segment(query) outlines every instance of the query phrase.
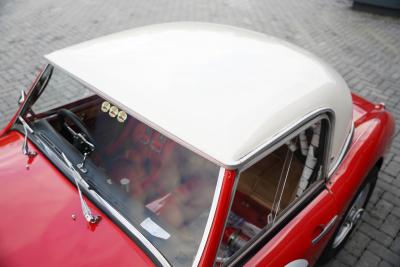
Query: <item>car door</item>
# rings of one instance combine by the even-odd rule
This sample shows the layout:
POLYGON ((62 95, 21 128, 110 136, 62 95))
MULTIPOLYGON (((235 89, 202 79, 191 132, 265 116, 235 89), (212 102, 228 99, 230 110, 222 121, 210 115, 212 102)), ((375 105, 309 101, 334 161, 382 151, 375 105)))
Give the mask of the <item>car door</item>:
POLYGON ((326 183, 326 167, 328 160, 331 128, 328 115, 322 114, 298 125, 272 147, 267 155, 260 158, 244 170, 240 171, 239 179, 221 245, 218 253, 217 264, 231 266, 243 265, 250 266, 310 266, 314 265, 324 248, 338 223, 337 211, 333 196, 326 183))
POLYGON ((319 194, 313 197, 312 201, 301 210, 299 214, 292 219, 266 244, 249 259, 245 266, 286 266, 288 267, 313 266, 323 250, 333 232, 338 220, 337 212, 334 204, 332 195, 327 189, 323 189, 319 194))

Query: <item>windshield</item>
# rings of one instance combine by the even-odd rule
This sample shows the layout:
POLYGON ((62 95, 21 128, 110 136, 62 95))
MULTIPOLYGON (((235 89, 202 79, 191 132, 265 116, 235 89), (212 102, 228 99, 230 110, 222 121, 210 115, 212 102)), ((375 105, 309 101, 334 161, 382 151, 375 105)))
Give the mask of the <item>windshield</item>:
POLYGON ((33 106, 26 117, 34 130, 45 142, 50 147, 65 154, 71 161, 87 183, 134 226, 163 254, 172 265, 181 266, 191 265, 195 257, 205 230, 215 192, 220 169, 218 166, 168 138, 145 123, 135 118, 111 101, 97 95, 83 85, 62 72, 55 69, 47 88, 33 106))

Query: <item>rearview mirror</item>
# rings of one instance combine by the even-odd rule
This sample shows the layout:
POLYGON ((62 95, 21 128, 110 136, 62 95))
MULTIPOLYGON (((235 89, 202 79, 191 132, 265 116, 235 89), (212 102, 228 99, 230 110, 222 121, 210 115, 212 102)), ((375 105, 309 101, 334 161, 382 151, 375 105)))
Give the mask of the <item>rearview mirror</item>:
POLYGON ((24 90, 21 90, 20 93, 20 95, 18 99, 18 105, 21 105, 25 100, 27 95, 26 94, 24 90))

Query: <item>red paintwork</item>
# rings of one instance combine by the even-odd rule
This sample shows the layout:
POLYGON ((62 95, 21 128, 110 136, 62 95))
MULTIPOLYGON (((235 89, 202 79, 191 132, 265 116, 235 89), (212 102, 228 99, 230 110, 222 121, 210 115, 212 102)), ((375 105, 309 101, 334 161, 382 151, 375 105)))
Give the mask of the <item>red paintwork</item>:
POLYGON ((353 93, 353 101, 355 106, 362 115, 355 122, 355 130, 352 145, 345 158, 338 169, 330 179, 330 188, 334 194, 335 198, 335 202, 342 216, 357 190, 356 190, 362 183, 364 178, 372 168, 384 155, 388 149, 394 136, 395 124, 393 116, 383 109, 381 105, 374 105, 358 96, 353 93))
POLYGON ((335 215, 336 211, 332 195, 326 190, 316 198, 287 225, 283 229, 283 230, 265 245, 245 266, 283 266, 297 259, 307 259, 311 266, 316 260, 319 255, 329 239, 326 237, 313 247, 311 240, 315 238, 322 230, 321 226, 329 222, 335 215))
POLYGON ((377 162, 383 157, 393 138, 395 125, 392 115, 383 109, 381 105, 374 105, 358 96, 353 93, 354 113, 354 121, 355 129, 352 143, 349 150, 338 168, 331 177, 327 185, 327 190, 325 190, 315 199, 292 221, 276 236, 261 249, 245 266, 283 266, 297 259, 307 259, 312 267, 320 255, 324 247, 333 233, 335 228, 316 246, 311 245, 311 240, 318 234, 320 225, 324 225, 336 214, 342 217, 352 199, 368 173, 377 162))
POLYGON ((83 217, 76 188, 30 143, 30 148, 39 153, 31 163, 30 168, 26 170, 27 157, 23 155, 21 149, 23 138, 18 132, 12 130, 9 134, 0 139, 0 161, 1 179, 0 208, 2 215, 0 222, 0 266, 59 266, 78 266, 153 266, 152 262, 137 245, 133 242, 112 222, 91 203, 88 203, 94 214, 100 214, 102 219, 96 228, 89 228, 83 217), (72 220, 71 214, 76 214, 76 221, 72 220))
POLYGON ((203 255, 200 261, 199 266, 212 266, 218 249, 219 244, 223 234, 223 231, 229 210, 230 203, 233 196, 233 188, 236 172, 230 170, 226 170, 224 176, 222 187, 216 210, 216 213, 205 248, 204 249, 203 255))
MULTIPOLYGON (((22 135, 12 130, 0 139, 0 162, 1 178, 0 209, 3 215, 0 221, 0 266, 114 266, 152 266, 150 259, 126 235, 92 204, 88 201, 95 214, 101 214, 103 219, 95 229, 89 229, 82 218, 80 204, 76 188, 38 151, 39 155, 32 161, 29 171, 25 167, 28 158, 21 154, 22 135), (77 215, 77 221, 71 219, 72 213, 77 215)), ((311 245, 311 240, 321 232, 322 226, 329 222, 336 214, 342 216, 354 195, 369 171, 383 156, 391 142, 394 132, 394 118, 380 106, 376 106, 358 96, 353 94, 355 131, 351 146, 342 162, 330 179, 325 190, 318 196, 257 253, 245 266, 282 266, 297 259, 307 259, 311 266, 315 263, 331 235, 326 236, 316 245, 311 245)), ((216 215, 200 261, 200 266, 211 266, 214 261, 233 194, 236 171, 226 171, 216 211, 216 215)))

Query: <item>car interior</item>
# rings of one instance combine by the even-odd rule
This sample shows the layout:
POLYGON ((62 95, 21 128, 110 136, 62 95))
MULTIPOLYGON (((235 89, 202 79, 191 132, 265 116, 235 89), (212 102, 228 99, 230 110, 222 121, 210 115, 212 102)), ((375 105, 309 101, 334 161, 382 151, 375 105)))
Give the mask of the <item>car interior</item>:
MULTIPOLYGON (((36 115, 32 109, 27 118, 39 139, 54 152, 55 157, 62 160, 62 154, 67 155, 91 187, 113 205, 113 206, 138 226, 150 218, 153 223, 147 228, 152 229, 155 224, 163 227, 169 242, 174 242, 179 252, 175 260, 176 264, 186 265, 201 239, 213 197, 219 172, 219 167, 175 142, 138 120, 120 111, 115 116, 111 109, 112 105, 99 96, 94 95, 36 115)), ((171 250, 171 245, 148 231, 146 237, 160 247, 171 250)))
MULTIPOLYGON (((197 168, 196 164, 197 156, 187 159, 189 151, 133 117, 129 116, 122 122, 102 110, 102 104, 106 101, 98 96, 92 96, 73 105, 63 107, 59 109, 40 114, 33 120, 34 126, 39 135, 46 141, 48 145, 61 151, 77 150, 81 153, 72 153, 82 161, 85 153, 89 154, 84 164, 88 176, 95 172, 97 177, 104 177, 105 182, 111 185, 115 184, 119 186, 122 179, 129 179, 129 187, 125 186, 124 190, 135 197, 149 203, 167 192, 159 192, 154 188, 161 183, 163 190, 175 190, 180 193, 179 199, 184 199, 185 190, 196 185, 193 176, 197 168), (167 170, 162 170, 171 159, 181 162, 186 161, 188 168, 183 165, 171 167, 167 170), (73 134, 82 132, 88 142, 94 145, 93 149, 73 134), (183 182, 176 179, 184 179, 185 188, 177 188, 183 182), (132 177, 140 177, 141 181, 138 181, 132 177), (161 175, 170 175, 167 177, 158 177, 161 175), (103 175, 98 175, 100 171, 103 175)), ((203 173, 209 174, 207 168, 213 169, 213 166, 203 165, 203 173)), ((180 224, 176 220, 174 224, 180 224)))
MULTIPOLYGON (((82 161, 85 153, 89 154, 83 166, 89 170, 87 177, 103 177, 105 186, 114 185, 128 195, 147 203, 146 208, 159 216, 169 224, 178 228, 194 219, 195 214, 182 207, 190 205, 200 207, 206 188, 211 189, 212 184, 198 187, 198 183, 206 183, 207 179, 190 178, 190 168, 171 168, 166 172, 171 175, 160 179, 159 175, 162 164, 172 158, 178 161, 186 160, 180 154, 185 155, 184 149, 171 140, 130 116, 122 122, 102 110, 105 102, 101 97, 94 95, 88 98, 58 109, 39 114, 33 121, 38 132, 50 147, 65 151, 74 150, 75 160, 82 161), (87 140, 94 144, 94 149, 74 137, 74 133, 83 132, 87 140), (165 201, 169 191, 175 194, 174 200, 165 201), (153 188, 162 181, 162 193, 153 188), (131 177, 142 177, 139 182, 131 177), (184 184, 177 179, 185 179, 184 184), (204 188, 199 192, 195 188, 204 188), (122 180, 129 184, 123 185, 122 180), (69 145, 65 146, 65 139, 69 145), (72 127, 73 131, 67 129, 72 127)), ((307 129, 287 143, 281 146, 261 160, 241 173, 219 253, 223 259, 230 256, 259 232, 263 228, 268 226, 311 184, 318 178, 318 166, 322 163, 321 152, 323 148, 320 141, 320 123, 307 129), (236 244, 241 237, 243 239, 241 244, 236 244), (299 189, 306 179, 306 185, 299 189)))
POLYGON ((325 133, 321 129, 324 123, 318 122, 307 129, 244 171, 240 173, 239 180, 223 237, 218 254, 218 259, 220 263, 224 262, 237 251, 244 246, 264 228, 272 226, 278 217, 282 215, 287 208, 297 199, 302 196, 305 190, 317 180, 321 178, 321 172, 324 138, 325 133))
MULTIPOLYGON (((175 258, 177 264, 187 265, 191 246, 181 240, 198 243, 203 232, 199 222, 205 223, 214 193, 219 167, 168 138, 96 94, 37 114, 34 106, 28 110, 26 118, 34 129, 40 145, 50 148, 54 156, 61 160, 64 153, 85 177, 85 181, 124 215, 138 224, 151 217, 157 224, 162 225, 175 241, 180 253, 175 258), (195 231, 199 231, 196 240, 192 238, 195 231)), ((239 180, 218 254, 219 261, 223 262, 245 245, 264 228, 272 226, 280 215, 315 181, 321 178, 326 127, 324 120, 314 123, 250 167, 240 173, 239 180)), ((151 234, 145 236, 160 246, 170 250, 170 246, 151 234)))

